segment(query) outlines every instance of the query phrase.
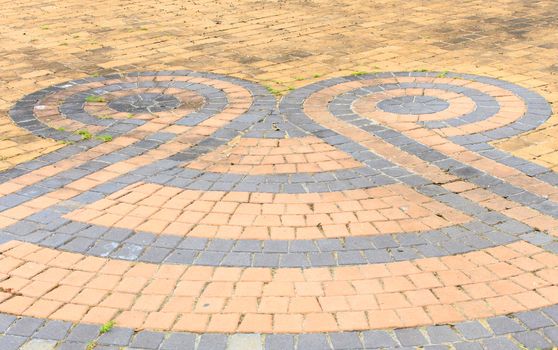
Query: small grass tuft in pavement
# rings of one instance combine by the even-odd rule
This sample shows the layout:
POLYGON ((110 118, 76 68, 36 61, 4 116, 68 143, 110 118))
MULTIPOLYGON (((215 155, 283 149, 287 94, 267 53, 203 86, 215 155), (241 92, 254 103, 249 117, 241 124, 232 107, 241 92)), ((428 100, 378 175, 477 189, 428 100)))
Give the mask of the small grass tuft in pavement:
POLYGON ((87 96, 85 99, 86 102, 106 102, 106 99, 104 97, 95 95, 89 95, 91 96, 87 96))
POLYGON ((100 134, 102 135, 96 135, 96 137, 95 138, 104 142, 108 142, 113 140, 113 137, 110 135, 104 134, 100 134))
POLYGON ((369 72, 363 71, 356 71, 352 73, 349 75, 354 76, 360 76, 364 75, 369 74, 369 72))
POLYGON ((110 320, 102 325, 99 330, 100 334, 104 334, 108 332, 114 327, 115 323, 115 321, 114 320, 110 320))
POLYGON ((82 140, 87 140, 91 139, 92 135, 89 131, 85 130, 79 130, 75 133, 81 136, 82 140))

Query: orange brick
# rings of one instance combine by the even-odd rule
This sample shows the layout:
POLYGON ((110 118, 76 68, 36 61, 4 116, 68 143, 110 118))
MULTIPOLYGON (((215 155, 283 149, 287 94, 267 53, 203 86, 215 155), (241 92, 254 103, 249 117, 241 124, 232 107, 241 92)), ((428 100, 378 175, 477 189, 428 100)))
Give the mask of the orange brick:
POLYGON ((365 312, 361 311, 352 311, 350 312, 337 312, 336 314, 339 325, 340 330, 346 330, 344 331, 355 330, 363 330, 368 328, 368 323, 365 312))
POLYGON ((175 322, 177 318, 177 313, 171 312, 151 312, 148 313, 143 325, 144 329, 165 330, 170 329, 175 322))
POLYGON ((207 332, 233 332, 237 329, 239 322, 240 318, 240 314, 216 314, 211 316, 211 319, 207 328, 207 332))
POLYGON ((298 333, 302 332, 303 316, 302 314, 295 314, 292 313, 288 314, 275 314, 273 317, 273 333, 298 333))
POLYGON ((77 322, 81 320, 88 310, 88 307, 84 305, 68 304, 64 304, 62 307, 49 316, 53 319, 69 321, 73 322, 77 322))
POLYGON ((238 328, 238 332, 261 333, 272 333, 272 316, 265 314, 246 314, 240 324, 238 328))
POLYGON ((339 329, 336 321, 333 315, 329 313, 310 313, 305 315, 303 324, 303 328, 304 332, 325 332, 336 331, 339 329))

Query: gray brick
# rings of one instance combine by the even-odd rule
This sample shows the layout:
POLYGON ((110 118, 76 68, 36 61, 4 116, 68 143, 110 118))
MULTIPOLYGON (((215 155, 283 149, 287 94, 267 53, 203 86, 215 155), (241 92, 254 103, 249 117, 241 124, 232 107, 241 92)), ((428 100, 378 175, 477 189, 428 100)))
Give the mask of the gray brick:
POLYGON ((22 346, 20 350, 54 350, 55 347, 58 341, 39 339, 32 339, 26 343, 22 346))
POLYGON ((20 349, 20 347, 27 339, 28 338, 24 337, 13 335, 1 335, 0 338, 0 349, 5 350, 16 350, 20 349))
POLYGON ((358 250, 369 249, 373 248, 372 242, 372 238, 370 237, 346 237, 344 241, 344 245, 346 250, 358 250))
POLYGON ((341 241, 338 239, 323 239, 317 241, 317 244, 321 252, 326 252, 340 250, 343 248, 341 241))
POLYGON ((225 350, 227 341, 227 336, 223 334, 203 334, 200 338, 199 344, 197 350, 225 350))
POLYGON ((0 314, 0 333, 1 333, 5 332, 12 323, 15 322, 16 318, 16 317, 11 315, 5 314, 0 314))
POLYGON ((117 248, 119 244, 116 242, 109 241, 103 240, 99 240, 95 242, 94 246, 87 250, 88 254, 103 257, 107 257, 117 248))
POLYGON ((503 337, 495 337, 497 338, 493 338, 485 339, 483 340, 483 344, 486 350, 509 350, 520 349, 519 347, 507 338, 503 337))
POLYGON ((489 318, 487 321, 490 326, 495 334, 499 335, 526 330, 514 320, 508 317, 504 316, 489 318))
POLYGON ((59 340, 63 339, 67 334, 72 325, 70 322, 66 322, 55 320, 51 320, 46 322, 46 323, 40 330, 35 333, 34 337, 42 339, 59 340))
MULTIPOLYGON (((102 345, 98 345, 93 349, 98 350, 120 350, 123 348, 118 346, 102 345)), ((134 349, 132 350, 136 350, 138 349, 134 349)))
POLYGON ((124 240, 130 236, 133 232, 133 231, 125 229, 117 228, 110 228, 102 237, 107 240, 120 242, 124 240))
POLYGON ((428 345, 423 348, 425 350, 449 350, 450 348, 449 346, 445 345, 428 345))
POLYGON ((171 251, 170 249, 155 247, 150 247, 145 250, 141 256, 141 260, 144 261, 154 263, 159 263, 163 261, 170 253, 171 251))
POLYGON ((38 319, 34 318, 25 317, 19 319, 15 322, 11 326, 6 333, 11 335, 28 336, 32 335, 39 327, 41 327, 44 321, 42 319, 38 319))
POLYGON ((195 261, 196 252, 192 250, 187 250, 177 249, 170 253, 169 255, 165 260, 165 262, 171 263, 184 264, 191 264, 195 261))
POLYGON ((530 329, 536 329, 551 326, 555 324, 540 311, 528 311, 526 312, 516 313, 516 317, 521 321, 530 329))
POLYGON ((388 332, 376 330, 369 331, 363 332, 364 345, 367 349, 369 348, 374 349, 388 347, 393 347, 399 344, 390 336, 388 332))
POLYGON ((136 260, 140 255, 144 248, 140 245, 132 244, 130 244, 124 243, 121 248, 114 252, 110 254, 111 256, 119 259, 128 260, 136 260))
POLYGON ((295 253, 299 253, 313 252, 318 251, 318 248, 314 242, 315 241, 307 240, 296 240, 291 242, 290 246, 289 251, 295 253))
POLYGON ((305 254, 301 253, 289 253, 291 254, 284 255, 281 257, 280 262, 280 266, 283 267, 307 267, 310 265, 305 254))
POLYGON ((82 342, 87 342, 96 338, 99 334, 99 326, 90 325, 86 324, 78 324, 72 329, 67 339, 71 341, 82 342))
POLYGON ((368 249, 370 250, 365 250, 364 253, 369 263, 383 263, 391 261, 391 257, 387 250, 385 249, 368 249))
POLYGON ((530 349, 545 349, 551 346, 551 345, 543 336, 538 333, 534 331, 529 331, 527 332, 517 333, 512 336, 518 341, 518 342, 522 344, 526 347, 530 349))
POLYGON ((482 346, 478 343, 464 342, 460 342, 462 343, 454 343, 453 345, 455 348, 455 350, 483 350, 482 346))
POLYGON ((242 252, 260 252, 261 250, 261 243, 260 241, 250 240, 241 240, 236 242, 234 246, 233 251, 242 252))
POLYGON ((428 340, 424 336, 418 329, 396 329, 394 332, 400 343, 404 346, 417 346, 424 345, 428 344, 428 340))
POLYGON ((169 337, 165 339, 160 349, 163 350, 194 350, 195 346, 196 336, 190 333, 172 333, 169 337))
POLYGON ((136 334, 131 344, 132 347, 144 348, 149 349, 157 349, 162 342, 164 337, 164 334, 156 332, 143 331, 136 334))
POLYGON ((85 238, 90 238, 92 239, 101 237, 104 234, 108 231, 108 228, 99 226, 91 226, 87 228, 79 231, 78 230, 78 235, 85 238))
POLYGON ((350 350, 362 349, 363 345, 359 337, 358 333, 354 332, 347 332, 343 333, 330 333, 330 339, 333 346, 333 349, 338 350, 338 349, 343 350, 347 350, 352 349, 350 350))
POLYGON ((271 334, 266 336, 265 343, 265 350, 290 350, 294 349, 295 345, 295 339, 292 335, 284 334, 271 334))
POLYGON ((87 346, 87 343, 77 342, 71 342, 65 341, 59 346, 58 350, 86 350, 87 346))
POLYGON ((128 345, 133 334, 133 330, 125 328, 114 328, 107 332, 103 334, 98 338, 97 342, 101 345, 112 345, 123 346, 128 345))
POLYGON ((555 323, 558 323, 558 305, 554 305, 543 309, 542 311, 548 316, 553 319, 555 323))
POLYGON ((251 253, 230 252, 225 256, 221 262, 221 265, 226 266, 250 266, 251 264, 251 253))
POLYGON ((210 243, 207 248, 208 251, 212 251, 225 252, 231 251, 232 248, 234 244, 234 241, 230 240, 220 239, 214 239, 210 241, 210 243))
POLYGON ((153 241, 153 246, 155 246, 165 248, 174 248, 181 242, 182 238, 177 236, 165 235, 158 237, 154 243, 153 241))
POLYGON ((350 251, 346 252, 338 252, 337 256, 339 264, 344 265, 365 264, 367 261, 359 251, 350 251))
POLYGON ((54 233, 46 238, 45 240, 41 241, 41 245, 48 247, 58 247, 66 242, 72 238, 72 236, 71 235, 61 234, 54 233))
POLYGON ((279 265, 280 255, 281 254, 273 253, 258 253, 254 254, 254 260, 253 265, 257 267, 275 267, 279 265))
POLYGON ((297 350, 325 350, 332 349, 328 343, 326 336, 323 334, 301 334, 298 338, 298 343, 297 350))
POLYGON ((198 265, 219 266, 226 253, 221 252, 205 251, 200 254, 196 260, 196 264, 198 265))
POLYGON ((325 252, 321 253, 309 253, 308 256, 310 260, 312 266, 333 266, 337 265, 335 258, 333 253, 329 252, 325 252))
POLYGON ((155 236, 152 234, 144 232, 137 232, 137 233, 131 236, 126 241, 126 243, 131 244, 136 244, 141 246, 145 246, 152 243, 155 239, 155 236))
POLYGON ((68 250, 74 252, 82 253, 86 251, 91 247, 93 246, 95 241, 92 239, 81 237, 77 237, 72 240, 64 245, 62 249, 68 250))
POLYGON ((544 329, 544 333, 547 338, 555 345, 558 345, 558 327, 554 326, 556 327, 551 327, 544 329))
POLYGON ((196 250, 203 250, 207 244, 208 240, 204 238, 191 237, 187 237, 179 244, 179 248, 185 249, 196 250))
POLYGON ((381 235, 383 236, 375 236, 371 237, 373 245, 377 248, 394 248, 399 246, 399 245, 392 237, 385 235, 381 235))
POLYGON ((461 334, 467 339, 474 339, 485 338, 490 336, 490 332, 482 326, 479 322, 475 321, 465 322, 455 325, 455 328, 458 329, 461 334))
POLYGON ((287 253, 289 248, 289 243, 286 241, 279 241, 275 240, 277 241, 264 241, 264 252, 277 253, 287 253))
POLYGON ((439 344, 453 342, 459 340, 459 338, 455 332, 448 326, 431 326, 426 329, 428 335, 430 339, 432 344, 439 344))
POLYGON ((227 350, 244 350, 248 349, 255 350, 261 350, 263 349, 261 336, 258 334, 234 334, 229 337, 229 340, 227 350))

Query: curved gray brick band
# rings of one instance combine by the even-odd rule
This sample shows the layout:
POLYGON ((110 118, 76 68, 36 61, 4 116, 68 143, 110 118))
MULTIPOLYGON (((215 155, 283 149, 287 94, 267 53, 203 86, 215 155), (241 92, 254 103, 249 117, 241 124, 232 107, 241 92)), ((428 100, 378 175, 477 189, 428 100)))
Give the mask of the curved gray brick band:
POLYGON ((300 334, 231 334, 209 333, 203 334, 168 332, 140 331, 116 326, 104 334, 100 334, 99 326, 25 317, 16 317, 0 313, 0 349, 5 350, 67 350, 84 349, 88 346, 96 345, 95 349, 166 350, 338 350, 378 349, 391 350, 526 350, 538 350, 551 349, 554 344, 558 344, 558 305, 541 309, 485 319, 468 321, 450 325, 439 325, 389 330, 377 330, 353 332, 300 334))
POLYGON ((478 222, 437 230, 415 233, 388 234, 384 235, 310 240, 235 240, 169 236, 159 236, 145 232, 135 232, 131 230, 98 226, 60 219, 58 227, 47 231, 38 223, 29 220, 13 225, 0 235, 0 241, 15 239, 61 250, 102 257, 143 262, 211 266, 260 267, 294 267, 299 268, 383 263, 457 254, 507 244, 536 233, 523 226, 515 226, 515 232, 503 225, 494 227, 478 222))

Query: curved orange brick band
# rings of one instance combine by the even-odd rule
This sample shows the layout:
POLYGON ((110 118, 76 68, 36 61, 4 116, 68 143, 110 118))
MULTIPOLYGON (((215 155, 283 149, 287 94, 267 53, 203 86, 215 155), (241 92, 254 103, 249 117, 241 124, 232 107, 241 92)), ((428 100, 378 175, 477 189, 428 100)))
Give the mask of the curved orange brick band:
POLYGON ((471 217, 421 194, 403 184, 391 185, 377 188, 328 193, 294 194, 285 194, 184 190, 177 188, 152 184, 135 184, 84 207, 67 214, 66 218, 98 225, 131 229, 159 234, 212 238, 245 239, 276 239, 280 240, 299 239, 312 239, 420 231, 437 229, 467 222, 471 217))
POLYGON ((255 175, 270 174, 305 173, 311 173, 355 168, 364 166, 344 152, 337 149, 314 136, 307 136, 298 138, 278 139, 244 138, 236 139, 230 143, 220 147, 208 154, 202 156, 198 159, 187 164, 186 167, 199 170, 222 173, 235 173, 255 175))
POLYGON ((558 257, 528 243, 521 242, 459 255, 393 263, 329 268, 290 269, 201 267, 136 263, 84 256, 13 241, 0 246, 0 267, 0 312, 88 323, 102 323, 114 318, 120 326, 195 332, 315 332, 415 326, 451 322, 499 315, 547 306, 558 302, 558 278, 554 270, 558 265, 558 257))

